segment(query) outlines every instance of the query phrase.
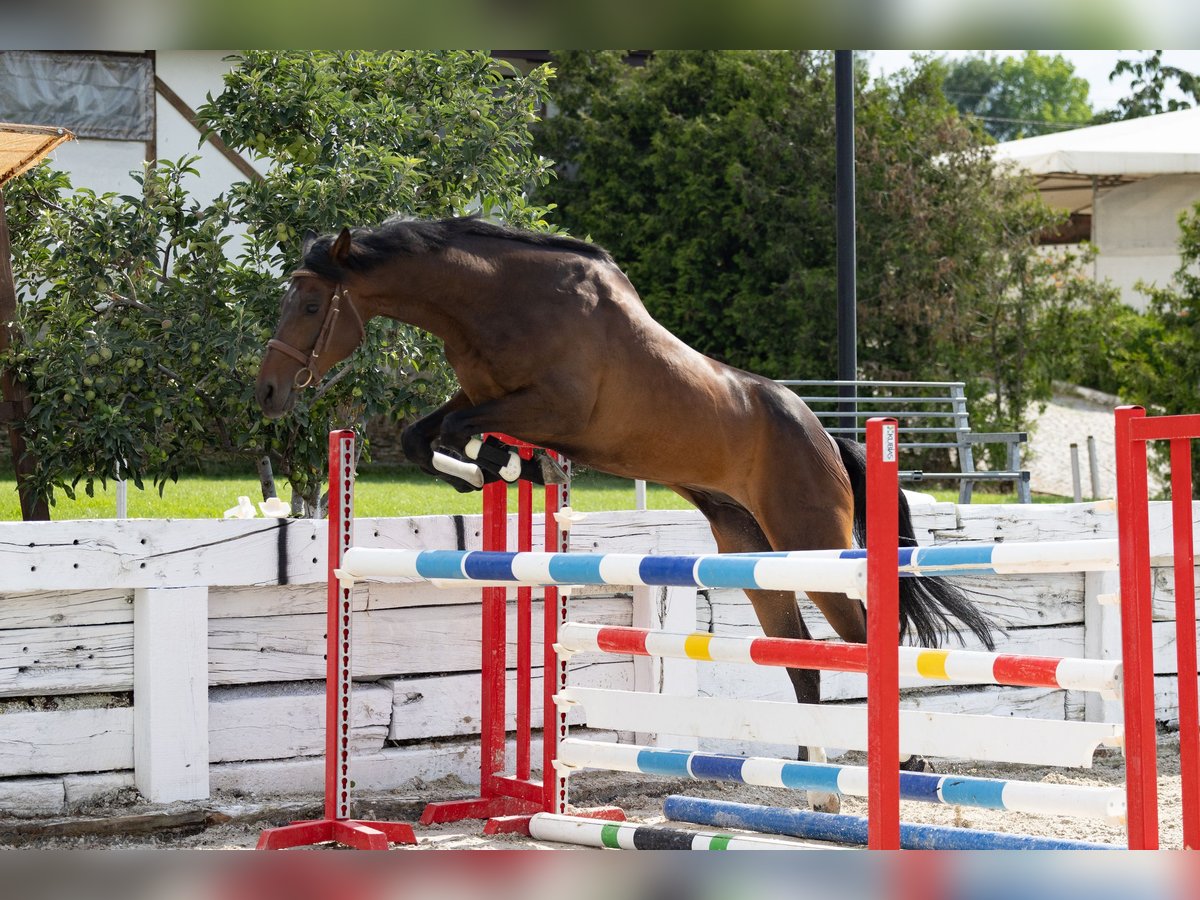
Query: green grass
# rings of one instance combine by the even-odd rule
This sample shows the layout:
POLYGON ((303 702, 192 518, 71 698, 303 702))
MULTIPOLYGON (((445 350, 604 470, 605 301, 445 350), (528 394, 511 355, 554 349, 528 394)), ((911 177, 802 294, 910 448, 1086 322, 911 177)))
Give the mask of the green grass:
MULTIPOLYGON (((356 514, 367 517, 478 513, 482 509, 478 492, 462 493, 411 468, 366 468, 358 477, 356 489, 356 514)), ((152 485, 142 492, 128 486, 128 515, 134 518, 220 518, 243 494, 257 503, 261 498, 257 477, 249 472, 244 475, 189 475, 166 485, 162 498, 152 485)), ((582 511, 633 509, 634 503, 633 482, 586 471, 573 480, 571 506, 582 511)), ((115 517, 115 485, 111 481, 103 491, 97 483, 95 497, 87 497, 81 486, 74 501, 60 494, 50 513, 54 520, 105 518, 115 517)), ((13 479, 0 479, 0 520, 20 520, 20 508, 13 479)), ((662 487, 651 485, 648 491, 648 506, 652 509, 689 509, 689 505, 679 496, 662 487)), ((974 503, 1015 503, 1015 495, 976 492, 974 503)), ((941 501, 957 501, 957 489, 927 491, 941 501)), ((1035 494, 1035 502, 1064 502, 1067 498, 1035 494)), ((534 490, 535 509, 542 509, 541 491, 534 490)), ((516 492, 510 490, 510 506, 515 510, 516 492)))

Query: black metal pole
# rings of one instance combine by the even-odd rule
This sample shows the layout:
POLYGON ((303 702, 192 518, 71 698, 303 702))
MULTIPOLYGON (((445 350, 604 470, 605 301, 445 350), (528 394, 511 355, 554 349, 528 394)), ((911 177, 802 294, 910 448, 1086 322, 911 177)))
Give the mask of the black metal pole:
MULTIPOLYGON (((854 381, 857 377, 855 189, 854 84, 854 50, 836 50, 835 55, 835 86, 837 253, 837 295, 838 357, 837 376, 839 380, 854 381)), ((841 397, 854 397, 853 386, 843 386, 838 390, 841 397)), ((846 400, 839 406, 842 411, 855 412, 855 404, 846 400)))

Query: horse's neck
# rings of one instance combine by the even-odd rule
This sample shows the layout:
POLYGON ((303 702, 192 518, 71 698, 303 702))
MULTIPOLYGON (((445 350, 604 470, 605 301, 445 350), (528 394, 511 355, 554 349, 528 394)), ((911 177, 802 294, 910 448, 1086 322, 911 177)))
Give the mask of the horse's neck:
POLYGON ((365 287, 369 295, 373 314, 386 316, 432 333, 450 346, 469 339, 472 319, 487 315, 480 307, 495 293, 489 289, 478 268, 471 266, 469 257, 454 252, 445 252, 397 259, 392 264, 381 267, 365 287))

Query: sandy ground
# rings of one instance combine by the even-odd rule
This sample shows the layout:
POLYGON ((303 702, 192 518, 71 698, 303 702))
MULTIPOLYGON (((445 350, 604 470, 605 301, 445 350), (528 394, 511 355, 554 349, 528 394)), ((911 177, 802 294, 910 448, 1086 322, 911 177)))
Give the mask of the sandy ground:
MULTIPOLYGON (((267 798, 166 807, 130 806, 126 795, 99 802, 70 820, 0 822, 0 846, 51 848, 154 847, 232 849, 252 849, 264 828, 319 815, 318 804, 267 798), (147 833, 90 833, 50 836, 64 826, 85 829, 90 821, 99 829, 127 821, 147 833)), ((662 824, 662 799, 671 792, 778 806, 807 806, 802 792, 720 783, 675 780, 589 771, 572 777, 572 802, 580 806, 618 805, 631 819, 650 824, 662 824)), ((1124 842, 1124 828, 1088 820, 904 802, 901 817, 907 821, 1119 844, 1124 842)), ((1122 785, 1125 767, 1120 753, 1101 749, 1091 770, 1076 770, 939 762, 937 768, 942 773, 1092 785, 1122 785)), ((483 836, 477 821, 416 828, 419 849, 547 849, 563 846, 513 835, 483 836)), ((1179 754, 1177 734, 1159 734, 1159 791, 1161 844, 1164 849, 1181 847, 1179 754)), ((421 797, 369 796, 356 798, 355 814, 361 818, 394 821, 415 821, 425 800, 470 796, 470 789, 452 780, 428 785, 421 797)), ((843 813, 866 815, 866 799, 844 798, 843 813)), ((848 754, 844 762, 862 763, 861 754, 848 754)))

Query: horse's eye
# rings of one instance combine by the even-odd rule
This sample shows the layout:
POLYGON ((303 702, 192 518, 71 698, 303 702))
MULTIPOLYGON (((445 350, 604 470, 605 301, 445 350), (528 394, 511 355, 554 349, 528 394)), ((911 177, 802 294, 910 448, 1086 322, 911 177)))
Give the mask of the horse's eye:
POLYGON ((320 303, 311 303, 306 306, 305 312, 311 315, 318 313, 320 309, 320 303))

